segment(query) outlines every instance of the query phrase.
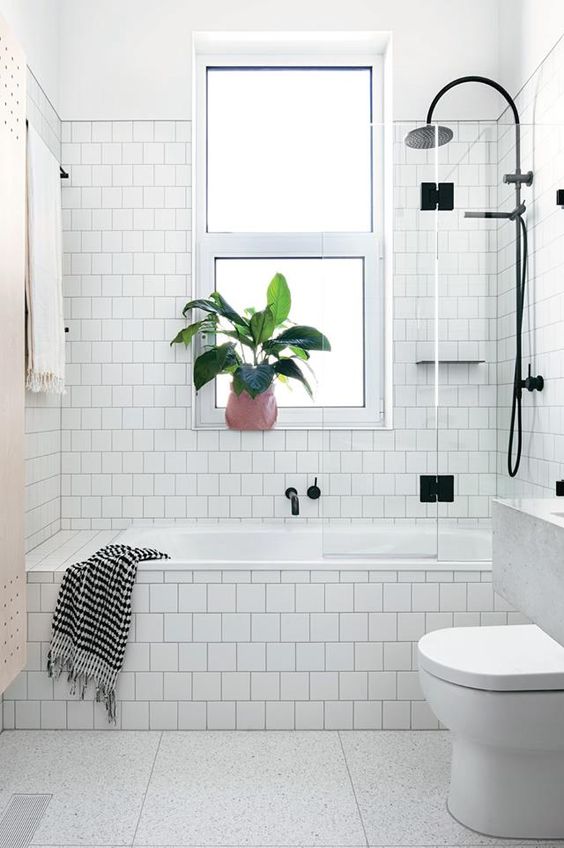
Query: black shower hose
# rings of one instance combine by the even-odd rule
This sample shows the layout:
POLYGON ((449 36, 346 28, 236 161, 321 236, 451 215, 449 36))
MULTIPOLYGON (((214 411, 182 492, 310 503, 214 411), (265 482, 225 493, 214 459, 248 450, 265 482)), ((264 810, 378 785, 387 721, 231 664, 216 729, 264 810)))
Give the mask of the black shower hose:
POLYGON ((527 274, 528 246, 528 238, 526 225, 521 215, 518 216, 522 235, 522 260, 521 279, 517 281, 518 288, 517 297, 516 338, 516 348, 514 374, 512 406, 507 458, 507 463, 509 476, 513 478, 517 475, 520 465, 522 449, 522 332, 527 274), (515 460, 513 462, 513 446, 515 434, 515 425, 517 421, 517 448, 515 460))

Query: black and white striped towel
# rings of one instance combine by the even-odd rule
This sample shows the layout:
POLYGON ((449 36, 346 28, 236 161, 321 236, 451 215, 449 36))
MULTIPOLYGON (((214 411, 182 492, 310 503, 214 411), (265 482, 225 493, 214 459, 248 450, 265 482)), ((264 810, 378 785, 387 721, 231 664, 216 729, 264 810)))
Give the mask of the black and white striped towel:
POLYGON ((52 624, 52 635, 48 659, 48 674, 57 678, 62 672, 67 672, 73 695, 78 687, 82 698, 90 681, 94 681, 97 701, 105 701, 109 721, 116 723, 115 684, 122 666, 131 622, 131 599, 138 563, 144 560, 168 559, 168 555, 152 549, 132 547, 118 544, 104 547, 86 561, 72 565, 65 573, 58 596, 52 624))

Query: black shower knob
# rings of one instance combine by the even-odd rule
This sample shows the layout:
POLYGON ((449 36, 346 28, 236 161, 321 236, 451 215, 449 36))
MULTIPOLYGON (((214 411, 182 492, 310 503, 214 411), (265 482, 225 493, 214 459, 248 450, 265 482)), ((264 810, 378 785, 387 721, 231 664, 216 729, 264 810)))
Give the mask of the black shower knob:
POLYGON ((310 486, 307 490, 307 496, 311 499, 319 499, 321 495, 321 491, 317 484, 317 476, 314 481, 314 484, 310 486))

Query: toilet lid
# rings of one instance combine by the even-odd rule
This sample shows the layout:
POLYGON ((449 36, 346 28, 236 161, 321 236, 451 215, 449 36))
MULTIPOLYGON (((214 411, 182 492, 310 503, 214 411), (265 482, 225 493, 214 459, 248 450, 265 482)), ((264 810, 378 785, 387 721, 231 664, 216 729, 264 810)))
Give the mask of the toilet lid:
POLYGON ((455 684, 490 691, 521 691, 564 690, 564 647, 555 641, 535 625, 512 625, 441 629, 427 634, 420 639, 418 648, 419 666, 436 677, 455 684))

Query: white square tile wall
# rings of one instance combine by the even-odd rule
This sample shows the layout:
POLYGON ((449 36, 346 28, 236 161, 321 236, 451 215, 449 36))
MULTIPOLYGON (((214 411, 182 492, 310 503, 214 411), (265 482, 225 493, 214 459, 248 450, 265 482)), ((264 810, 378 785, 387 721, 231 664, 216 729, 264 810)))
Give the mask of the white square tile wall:
MULTIPOLYGON (((416 642, 425 632, 441 627, 507 623, 521 621, 493 591, 489 572, 368 572, 302 572, 297 583, 295 571, 183 572, 139 572, 134 592, 134 613, 124 667, 118 685, 118 727, 125 729, 324 729, 434 728, 438 725, 422 698, 416 668, 416 642)), ((108 729, 104 706, 69 695, 66 677, 52 682, 45 672, 50 626, 61 572, 41 571, 28 573, 29 639, 27 668, 4 694, 4 728, 108 729)))
MULTIPOLYGON (((183 352, 168 348, 180 309, 191 293, 191 126, 185 122, 84 122, 63 124, 62 160, 72 178, 64 187, 65 295, 68 337, 69 385, 60 422, 58 403, 27 397, 28 546, 34 546, 62 526, 80 529, 121 527, 135 520, 263 520, 289 518, 283 489, 292 482, 303 492, 312 476, 322 473, 324 514, 341 521, 422 522, 433 514, 417 501, 417 476, 437 468, 432 367, 416 362, 427 357, 433 334, 434 252, 439 248, 439 321, 442 356, 459 361, 440 367, 439 470, 456 475, 457 500, 441 508, 444 522, 485 522, 491 494, 547 496, 564 473, 563 293, 560 278, 564 219, 554 203, 555 188, 561 187, 563 44, 553 51, 518 97, 523 123, 523 167, 535 167, 534 187, 527 191, 531 273, 524 359, 547 379, 545 392, 524 398, 525 446, 520 476, 511 482, 505 472, 515 314, 511 228, 462 220, 463 208, 503 208, 510 200, 500 180, 512 167, 513 131, 505 115, 497 128, 480 123, 454 125, 456 141, 441 150, 440 178, 455 182, 456 213, 434 214, 419 212, 419 182, 436 178, 430 155, 404 149, 405 126, 395 128, 394 431, 271 432, 267 433, 195 432, 190 427, 190 364, 183 352), (59 464, 62 458, 63 499, 59 511, 59 464)), ((118 726, 125 728, 431 728, 437 726, 418 690, 414 646, 424 632, 443 627, 520 621, 492 591, 487 572, 358 572, 354 574, 277 572, 243 573, 157 572, 140 576, 126 666, 120 680, 118 726)), ((107 728, 103 708, 68 697, 65 681, 51 682, 43 671, 59 575, 47 572, 29 576, 28 667, 4 696, 3 727, 107 728)), ((29 89, 28 116, 57 156, 61 130, 56 115, 32 78, 29 89)), ((316 504, 302 500, 304 519, 316 519, 316 504)))
MULTIPOLYGON (((418 474, 437 472, 433 377, 431 365, 416 364, 432 337, 433 266, 435 214, 419 212, 419 182, 435 171, 428 155, 403 147, 404 127, 398 127, 395 140, 396 174, 395 215, 394 429, 390 431, 273 431, 265 434, 191 430, 191 369, 186 350, 170 349, 169 340, 178 330, 180 310, 191 294, 191 126, 189 122, 65 122, 61 157, 72 178, 64 189, 65 283, 69 390, 63 404, 62 515, 64 528, 117 528, 136 520, 261 520, 290 518, 284 488, 292 483, 303 493, 316 473, 322 478, 323 498, 319 503, 302 499, 302 519, 316 519, 320 505, 325 517, 346 521, 408 522, 435 518, 436 509, 419 502, 418 474)), ((462 223, 457 211, 440 219, 441 280, 440 331, 452 359, 482 356, 487 364, 442 366, 439 423, 439 468, 456 475, 457 497, 443 512, 447 518, 474 522, 487 519, 495 477, 495 401, 492 332, 492 241, 487 234, 462 223)), ((461 140, 448 153, 445 170, 457 183, 457 209, 486 199, 495 147, 489 127, 460 125, 461 140)))
MULTIPOLYGON (((433 334, 435 215, 418 211, 419 182, 435 178, 432 156, 403 147, 406 127, 397 126, 395 139, 394 432, 275 432, 262 435, 190 430, 190 365, 184 353, 168 347, 180 307, 190 294, 191 174, 190 124, 186 122, 66 122, 62 158, 72 177, 65 188, 66 306, 71 333, 68 344, 70 385, 60 426, 58 400, 27 396, 28 459, 27 540, 31 548, 60 527, 118 527, 135 520, 228 520, 288 518, 283 490, 290 481, 303 490, 314 473, 323 473, 324 515, 342 521, 420 522, 435 515, 417 501, 417 476, 437 468, 432 367, 414 363, 426 357, 433 334), (63 438, 63 498, 60 510, 59 439, 63 438)), ((513 135, 504 115, 496 138, 490 124, 455 124, 456 140, 440 151, 439 178, 454 181, 457 212, 439 215, 440 340, 446 358, 485 359, 485 363, 440 366, 438 470, 456 475, 457 496, 454 504, 441 506, 442 519, 477 523, 487 518, 490 495, 552 494, 555 479, 562 477, 564 403, 562 398, 560 300, 558 249, 562 221, 553 201, 560 173, 552 167, 561 149, 561 45, 553 51, 518 97, 523 121, 523 164, 535 162, 535 184, 527 194, 531 249, 530 310, 534 331, 526 331, 525 351, 548 381, 544 393, 524 398, 525 451, 519 479, 510 482, 505 472, 514 318, 510 228, 463 221, 461 209, 502 206, 507 200, 499 178, 511 167, 513 135), (526 124, 534 114, 538 125, 534 134, 526 124), (499 290, 496 295, 496 261, 500 263, 499 290)), ((59 152, 60 121, 33 78, 29 77, 28 116, 54 152, 59 152)), ((317 517, 316 505, 306 501, 302 509, 305 519, 317 517)))

